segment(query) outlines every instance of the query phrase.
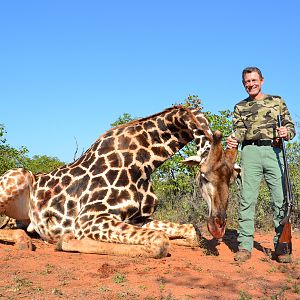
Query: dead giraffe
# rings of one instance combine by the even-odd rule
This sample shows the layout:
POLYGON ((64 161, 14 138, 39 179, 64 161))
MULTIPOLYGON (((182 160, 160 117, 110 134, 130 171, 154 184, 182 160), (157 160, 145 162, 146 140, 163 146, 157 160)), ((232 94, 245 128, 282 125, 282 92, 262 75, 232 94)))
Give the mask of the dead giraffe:
MULTIPOLYGON (((35 231, 47 242, 58 243, 59 250, 92 253, 137 256, 161 258, 167 255, 171 239, 180 244, 195 246, 199 241, 194 225, 155 221, 151 219, 157 205, 157 200, 151 185, 150 176, 153 171, 190 141, 195 140, 197 147, 197 156, 188 158, 185 163, 200 165, 197 181, 202 194, 209 206, 208 227, 212 235, 218 238, 222 236, 225 231, 229 184, 234 172, 234 164, 236 157, 236 150, 223 150, 221 143, 222 136, 220 132, 211 133, 207 120, 201 112, 181 106, 174 106, 159 113, 108 130, 75 162, 65 165, 47 174, 34 175, 29 171, 22 169, 16 169, 6 172, 0 180, 0 212, 18 220, 29 221, 28 232, 35 231)), ((23 230, 0 230, 0 240, 13 242, 21 248, 32 248, 31 240, 23 230)))

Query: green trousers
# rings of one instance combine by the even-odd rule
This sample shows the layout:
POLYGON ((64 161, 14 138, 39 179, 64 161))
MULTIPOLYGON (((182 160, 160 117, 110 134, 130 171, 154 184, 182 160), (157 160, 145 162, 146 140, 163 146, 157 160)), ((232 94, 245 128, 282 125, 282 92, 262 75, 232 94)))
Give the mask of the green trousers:
POLYGON ((274 244, 275 247, 283 227, 279 224, 284 215, 283 173, 284 169, 282 154, 280 148, 274 148, 271 146, 265 146, 247 145, 242 149, 241 156, 242 179, 239 209, 239 236, 238 234, 239 249, 245 249, 251 252, 253 248, 254 230, 255 210, 261 182, 263 176, 270 191, 273 211, 273 221, 275 229, 274 244))

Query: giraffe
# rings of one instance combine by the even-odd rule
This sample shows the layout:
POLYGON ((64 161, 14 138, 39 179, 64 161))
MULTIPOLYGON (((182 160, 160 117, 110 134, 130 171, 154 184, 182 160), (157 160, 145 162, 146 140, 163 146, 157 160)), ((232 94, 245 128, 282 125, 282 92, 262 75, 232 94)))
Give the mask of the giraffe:
MULTIPOLYGON (((223 236, 226 224, 226 211, 228 200, 228 191, 230 180, 235 175, 234 164, 236 157, 236 150, 228 149, 224 151, 221 144, 222 134, 218 131, 212 133, 207 120, 202 112, 178 105, 171 107, 159 113, 110 129, 97 139, 95 143, 77 160, 56 169, 46 174, 33 174, 29 171, 21 168, 9 170, 0 178, 0 213, 29 224, 27 228, 28 232, 36 232, 45 242, 56 243, 57 250, 90 253, 162 258, 167 255, 171 242, 188 246, 199 246, 199 231, 191 224, 179 224, 151 219, 158 203, 151 184, 150 176, 153 171, 189 142, 195 140, 197 147, 197 155, 187 158, 184 162, 190 165, 201 165, 196 179, 202 194, 209 207, 208 228, 212 235, 218 238, 223 236)), ((12 230, 0 229, 0 240, 11 242, 21 249, 33 249, 30 237, 21 229, 12 230)))

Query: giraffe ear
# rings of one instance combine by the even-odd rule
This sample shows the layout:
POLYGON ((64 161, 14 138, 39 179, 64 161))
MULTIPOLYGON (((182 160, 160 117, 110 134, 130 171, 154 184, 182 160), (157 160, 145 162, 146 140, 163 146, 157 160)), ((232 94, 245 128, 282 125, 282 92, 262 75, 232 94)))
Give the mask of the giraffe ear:
POLYGON ((199 156, 191 156, 181 161, 183 163, 189 166, 193 166, 198 165, 200 164, 201 160, 199 156))

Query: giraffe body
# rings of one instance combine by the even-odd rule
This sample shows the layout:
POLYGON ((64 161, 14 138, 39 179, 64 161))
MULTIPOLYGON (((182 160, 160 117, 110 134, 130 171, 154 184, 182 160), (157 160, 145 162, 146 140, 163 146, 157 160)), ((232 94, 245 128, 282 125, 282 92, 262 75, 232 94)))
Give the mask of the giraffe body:
MULTIPOLYGON (((58 244, 58 248, 67 251, 137 256, 162 257, 166 256, 170 245, 170 240, 175 240, 179 243, 193 246, 197 244, 197 233, 191 224, 178 224, 167 222, 153 221, 151 218, 157 206, 157 200, 151 185, 150 176, 153 171, 194 138, 197 145, 197 158, 206 174, 212 173, 212 180, 207 184, 199 177, 199 185, 210 207, 211 232, 217 236, 225 230, 227 201, 228 193, 223 202, 219 194, 219 207, 215 207, 214 199, 219 192, 219 186, 228 191, 229 179, 232 175, 234 155, 227 155, 220 147, 220 136, 213 135, 203 114, 180 106, 175 106, 155 115, 113 128, 104 133, 79 159, 72 163, 61 167, 47 174, 33 174, 22 169, 10 170, 0 179, 0 212, 12 217, 30 221, 29 230, 34 230, 46 241, 58 244), (218 164, 223 171, 219 177, 214 169, 218 164), (214 159, 214 152, 217 152, 218 160, 214 159), (208 165, 206 161, 213 165, 208 165)), ((0 229, 0 239, 9 240, 9 233, 2 234, 0 229)))

